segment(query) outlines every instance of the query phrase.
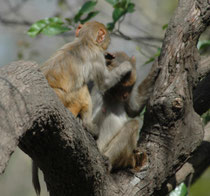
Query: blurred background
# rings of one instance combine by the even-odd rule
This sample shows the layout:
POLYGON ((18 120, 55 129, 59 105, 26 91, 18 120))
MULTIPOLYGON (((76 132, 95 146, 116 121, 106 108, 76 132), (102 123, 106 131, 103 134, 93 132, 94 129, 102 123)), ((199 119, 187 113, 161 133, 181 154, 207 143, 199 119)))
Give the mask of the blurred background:
MULTIPOLYGON (((86 1, 84 0, 0 0, 0 67, 14 61, 22 59, 35 61, 41 64, 57 49, 65 43, 74 40, 74 28, 69 32, 55 36, 38 35, 37 37, 33 38, 28 35, 27 31, 33 23, 44 18, 49 17, 58 16, 62 18, 72 18, 86 1)), ((159 0, 135 0, 135 12, 126 14, 119 26, 120 31, 112 34, 112 40, 108 51, 125 51, 129 56, 134 55, 137 59, 137 65, 139 76, 139 82, 144 79, 150 68, 153 60, 157 54, 161 45, 167 25, 177 4, 177 1, 159 0), (125 40, 129 38, 135 38, 130 40, 125 40)), ((35 196, 31 181, 31 159, 21 151, 17 149, 11 158, 4 174, 0 176, 0 196, 35 196)), ((190 196, 210 196, 210 191, 208 191, 208 185, 210 185, 210 169, 190 188, 190 196)), ((98 0, 96 7, 99 13, 94 19, 106 24, 112 21, 112 17, 113 7, 105 0, 98 0)), ((42 187, 42 196, 48 195, 41 171, 40 176, 42 187)))

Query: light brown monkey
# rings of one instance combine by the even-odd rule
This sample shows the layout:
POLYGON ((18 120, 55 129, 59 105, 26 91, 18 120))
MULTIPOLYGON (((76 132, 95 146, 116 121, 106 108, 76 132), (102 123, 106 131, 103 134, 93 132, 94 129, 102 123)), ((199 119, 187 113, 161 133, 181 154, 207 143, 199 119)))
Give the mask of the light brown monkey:
POLYGON ((139 129, 140 131, 139 121, 135 119, 131 120, 128 119, 126 111, 124 107, 126 102, 128 101, 131 94, 132 89, 136 81, 136 70, 135 63, 136 65, 135 57, 131 57, 127 56, 124 52, 116 52, 113 56, 107 55, 107 64, 110 70, 122 65, 121 64, 125 61, 129 61, 132 66, 132 71, 122 78, 122 80, 115 85, 110 89, 106 91, 103 95, 98 92, 94 87, 91 96, 92 96, 94 109, 93 110, 93 122, 97 124, 99 128, 99 137, 97 140, 97 144, 100 152, 108 158, 111 164, 112 170, 129 167, 132 168, 139 168, 143 162, 147 157, 137 149, 137 141, 139 137, 139 129))
POLYGON ((104 52, 108 47, 110 42, 110 37, 108 32, 104 25, 96 21, 92 21, 79 26, 76 31, 76 40, 65 45, 54 54, 51 58, 47 60, 41 68, 41 70, 44 74, 49 84, 55 91, 58 96, 63 103, 76 117, 80 116, 85 127, 97 138, 97 129, 91 120, 92 112, 92 101, 86 84, 87 84, 89 80, 93 80, 102 93, 118 82, 125 74, 132 69, 126 61, 121 67, 118 67, 110 72, 108 70, 105 63, 104 52))

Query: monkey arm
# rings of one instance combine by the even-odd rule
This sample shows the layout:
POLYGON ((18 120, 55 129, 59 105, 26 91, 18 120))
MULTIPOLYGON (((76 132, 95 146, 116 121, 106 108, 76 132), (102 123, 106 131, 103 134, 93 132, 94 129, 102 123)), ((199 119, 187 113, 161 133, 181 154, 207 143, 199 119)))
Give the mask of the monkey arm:
POLYGON ((150 97, 150 96, 154 89, 155 82, 160 71, 160 69, 161 68, 157 67, 157 61, 155 61, 148 75, 138 86, 134 86, 133 90, 132 91, 131 96, 127 103, 125 105, 125 109, 129 117, 133 117, 131 118, 138 116, 143 109, 147 102, 150 97))
POLYGON ((101 87, 99 87, 100 89, 103 93, 107 90, 114 86, 128 73, 132 71, 132 67, 130 63, 127 61, 124 62, 119 66, 110 71, 107 69, 105 69, 103 76, 103 82, 101 82, 101 87))

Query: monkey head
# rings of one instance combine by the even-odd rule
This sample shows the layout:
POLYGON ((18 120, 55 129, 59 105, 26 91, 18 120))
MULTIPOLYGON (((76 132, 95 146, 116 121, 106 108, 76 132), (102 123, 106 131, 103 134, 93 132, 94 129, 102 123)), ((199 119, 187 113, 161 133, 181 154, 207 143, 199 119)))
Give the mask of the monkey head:
POLYGON ((103 50, 106 50, 108 47, 110 43, 110 37, 109 33, 104 24, 100 23, 96 21, 91 21, 83 24, 80 24, 77 28, 75 33, 76 37, 85 39, 87 42, 88 43, 92 43, 94 44, 103 50))
POLYGON ((132 89, 136 81, 136 60, 134 56, 130 57, 125 53, 123 52, 117 52, 112 54, 110 53, 106 53, 105 56, 106 60, 106 64, 109 70, 111 70, 118 66, 120 66, 123 62, 128 61, 132 66, 132 71, 128 73, 113 87, 107 91, 108 94, 119 101, 124 102, 128 100, 130 96, 132 89))

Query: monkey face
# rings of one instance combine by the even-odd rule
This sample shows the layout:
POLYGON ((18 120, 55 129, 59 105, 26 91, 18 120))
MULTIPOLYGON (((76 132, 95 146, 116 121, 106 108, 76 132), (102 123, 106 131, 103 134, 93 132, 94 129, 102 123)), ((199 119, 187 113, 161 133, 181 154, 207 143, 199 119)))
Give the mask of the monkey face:
POLYGON ((131 94, 131 92, 135 83, 136 79, 137 78, 132 76, 135 75, 135 71, 133 74, 132 72, 125 75, 119 83, 107 91, 108 94, 113 98, 118 101, 122 102, 126 102, 129 98, 131 94))

